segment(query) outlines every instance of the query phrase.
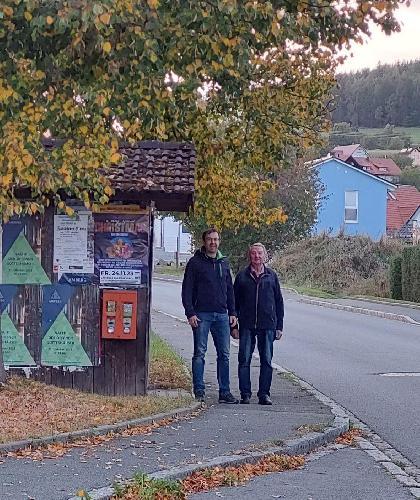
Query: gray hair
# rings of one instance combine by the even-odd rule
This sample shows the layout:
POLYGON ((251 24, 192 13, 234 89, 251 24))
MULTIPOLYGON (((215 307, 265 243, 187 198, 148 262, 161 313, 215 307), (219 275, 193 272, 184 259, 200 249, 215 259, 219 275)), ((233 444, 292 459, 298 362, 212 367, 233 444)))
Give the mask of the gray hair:
POLYGON ((265 264, 268 260, 268 253, 265 247, 262 243, 258 242, 251 244, 248 250, 247 255, 249 262, 251 259, 251 252, 252 248, 257 247, 261 248, 262 249, 264 254, 263 261, 265 264))

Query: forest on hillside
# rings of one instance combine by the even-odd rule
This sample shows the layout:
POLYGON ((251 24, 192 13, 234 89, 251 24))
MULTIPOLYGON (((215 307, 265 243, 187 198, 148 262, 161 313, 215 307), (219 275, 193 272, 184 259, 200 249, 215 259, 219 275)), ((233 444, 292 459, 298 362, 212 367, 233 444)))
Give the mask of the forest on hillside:
POLYGON ((353 73, 337 75, 338 85, 336 89, 336 100, 332 118, 333 122, 348 122, 353 127, 385 127, 388 123, 396 126, 411 127, 420 126, 420 60, 407 63, 398 63, 394 65, 381 65, 373 70, 366 69, 353 73))

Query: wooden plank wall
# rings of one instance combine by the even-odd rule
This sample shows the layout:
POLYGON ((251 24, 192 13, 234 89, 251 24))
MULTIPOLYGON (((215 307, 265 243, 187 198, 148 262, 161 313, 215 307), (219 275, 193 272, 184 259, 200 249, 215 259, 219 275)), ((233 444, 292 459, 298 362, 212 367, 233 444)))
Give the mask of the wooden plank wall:
MULTIPOLYGON (((71 371, 66 368, 43 367, 39 366, 30 371, 32 378, 61 387, 72 388, 87 392, 109 395, 144 395, 147 389, 149 332, 150 324, 150 292, 153 256, 152 234, 153 220, 151 215, 150 219, 149 258, 149 287, 138 289, 137 339, 133 340, 115 340, 99 339, 101 311, 101 291, 97 285, 86 285, 77 287, 76 295, 70 300, 79 302, 74 306, 81 306, 81 329, 82 343, 93 362, 97 361, 99 365, 71 371)), ((22 286, 25 329, 25 342, 38 365, 40 363, 42 335, 42 287, 35 285, 22 286)), ((53 253, 53 209, 48 209, 42 219, 34 218, 28 229, 28 238, 32 243, 36 237, 40 241, 41 263, 53 284, 57 277, 52 273, 53 253)), ((15 368, 10 372, 22 375, 22 370, 15 368)))

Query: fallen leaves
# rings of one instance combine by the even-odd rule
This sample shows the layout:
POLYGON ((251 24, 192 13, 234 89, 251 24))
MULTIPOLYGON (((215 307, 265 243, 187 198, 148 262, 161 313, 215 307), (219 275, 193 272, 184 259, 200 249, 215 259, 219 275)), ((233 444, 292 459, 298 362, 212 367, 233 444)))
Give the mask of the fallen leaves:
POLYGON ((253 464, 248 463, 237 466, 223 468, 219 467, 196 472, 186 478, 182 482, 184 490, 187 494, 210 490, 222 486, 236 486, 245 482, 256 476, 264 475, 270 473, 296 469, 302 467, 305 461, 304 456, 270 455, 253 464))
POLYGON ((70 389, 65 389, 18 377, 11 377, 4 387, 0 388, 0 420, 2 424, 0 428, 0 444, 13 441, 54 435, 59 433, 70 432, 129 419, 145 417, 189 404, 191 398, 187 397, 138 396, 112 397, 89 394, 70 389))
POLYGON ((181 481, 156 480, 143 475, 136 477, 120 492, 111 499, 136 500, 144 498, 150 498, 154 500, 183 500, 192 494, 211 490, 219 487, 240 485, 256 476, 300 468, 305 464, 304 456, 270 455, 254 463, 247 463, 236 466, 211 468, 195 472, 181 481))
POLYGON ((336 438, 335 442, 338 444, 342 444, 348 446, 352 446, 356 445, 356 439, 361 436, 363 434, 361 430, 356 428, 354 428, 346 432, 337 438, 336 438))
POLYGON ((24 449, 0 454, 0 456, 4 456, 9 458, 26 459, 30 459, 36 461, 40 461, 48 459, 54 459, 62 457, 70 450, 76 448, 86 448, 85 454, 89 452, 95 447, 109 442, 116 438, 150 434, 157 429, 167 426, 179 421, 193 418, 201 414, 202 408, 185 416, 173 417, 159 420, 150 424, 130 427, 121 431, 111 432, 104 435, 84 437, 70 442, 49 444, 45 446, 35 447, 30 446, 24 449))

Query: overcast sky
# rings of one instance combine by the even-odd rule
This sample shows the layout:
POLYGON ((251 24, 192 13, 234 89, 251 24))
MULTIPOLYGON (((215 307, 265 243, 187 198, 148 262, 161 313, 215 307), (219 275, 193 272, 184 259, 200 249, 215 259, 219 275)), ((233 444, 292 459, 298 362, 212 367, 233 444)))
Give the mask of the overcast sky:
POLYGON ((401 32, 386 36, 380 29, 372 28, 372 37, 366 41, 363 45, 355 45, 353 51, 353 57, 348 59, 340 68, 339 72, 345 72, 354 71, 365 68, 375 68, 379 63, 393 63, 399 61, 407 61, 416 59, 420 59, 420 0, 412 0, 410 7, 401 7, 397 10, 396 15, 401 25, 401 32))

